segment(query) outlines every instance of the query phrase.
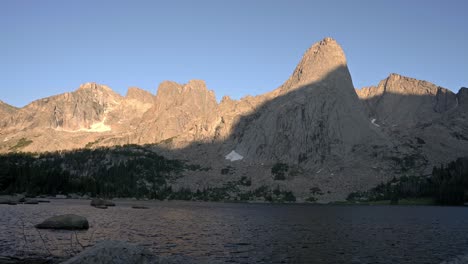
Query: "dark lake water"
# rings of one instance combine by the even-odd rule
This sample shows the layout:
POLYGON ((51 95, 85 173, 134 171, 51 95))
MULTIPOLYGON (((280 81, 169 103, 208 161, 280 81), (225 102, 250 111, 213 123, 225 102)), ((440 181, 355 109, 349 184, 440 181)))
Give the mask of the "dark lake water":
POLYGON ((27 205, 0 205, 0 256, 49 255, 67 257, 81 250, 81 245, 86 246, 101 240, 122 240, 140 244, 161 255, 185 255, 199 263, 439 263, 452 260, 458 256, 468 254, 468 207, 401 206, 358 206, 251 204, 180 202, 144 202, 151 209, 145 210, 131 209, 132 202, 116 202, 117 206, 104 210, 91 207, 87 200, 52 200, 51 204, 27 205), (36 230, 33 226, 49 216, 72 213, 87 217, 90 223, 90 230, 80 232, 36 230))

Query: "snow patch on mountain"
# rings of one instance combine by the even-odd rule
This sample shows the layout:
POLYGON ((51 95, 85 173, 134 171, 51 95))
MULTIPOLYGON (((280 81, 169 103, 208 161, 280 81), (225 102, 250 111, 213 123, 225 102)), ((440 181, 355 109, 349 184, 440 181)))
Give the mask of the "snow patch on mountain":
POLYGON ((225 156, 226 159, 231 161, 235 161, 242 160, 243 158, 243 156, 238 153, 234 150, 232 150, 229 154, 225 156))

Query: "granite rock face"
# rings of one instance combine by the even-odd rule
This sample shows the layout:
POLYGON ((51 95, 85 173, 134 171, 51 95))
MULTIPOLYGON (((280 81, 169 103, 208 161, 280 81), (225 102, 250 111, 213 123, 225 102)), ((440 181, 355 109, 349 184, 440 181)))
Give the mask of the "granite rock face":
POLYGON ((459 106, 466 109, 467 107, 468 109, 468 88, 462 87, 457 94, 457 98, 459 106))
POLYGON ((214 134, 215 130, 214 126, 219 120, 218 106, 214 92, 208 90, 204 81, 197 80, 193 80, 188 83, 183 85, 168 81, 164 82, 159 86, 154 102, 154 106, 145 113, 138 128, 137 137, 139 142, 152 143, 167 142, 165 143, 180 142, 190 142, 208 139, 214 134))
POLYGON ((157 256, 144 247, 126 242, 122 241, 109 241, 105 240, 99 242, 95 245, 87 249, 70 259, 61 264, 157 264, 186 264, 195 263, 189 258, 181 255, 167 256, 168 257, 157 256))
POLYGON ((75 230, 89 229, 89 224, 86 218, 84 217, 72 214, 65 214, 67 215, 62 215, 51 217, 45 220, 41 223, 36 225, 35 227, 39 229, 56 229, 75 230))
POLYGON ((121 102, 121 96, 114 92, 109 87, 92 83, 86 83, 79 87, 75 92, 67 93, 38 100, 18 110, 14 115, 10 116, 9 120, 3 123, 2 127, 6 129, 29 130, 37 128, 49 128, 60 131, 71 132, 87 131, 92 132, 107 131, 111 129, 106 123, 106 119, 107 113, 121 102))
POLYGON ((449 90, 435 85, 431 83, 395 74, 391 74, 390 76, 380 82, 378 86, 365 88, 356 91, 359 97, 364 103, 368 109, 370 117, 376 119, 379 123, 383 124, 407 127, 410 127, 422 122, 426 122, 435 118, 457 106, 457 96, 449 90))
POLYGON ((130 88, 125 96, 121 96, 106 86, 93 83, 84 84, 76 91, 38 100, 22 108, 17 109, 0 102, 0 152, 65 150, 131 144, 151 144, 149 148, 169 157, 181 159, 211 170, 184 172, 173 184, 175 189, 182 187, 194 190, 223 184, 242 177, 252 178, 251 189, 267 186, 273 189, 279 186, 283 190, 291 190, 300 200, 309 197, 311 189, 321 188, 323 194, 318 200, 325 201, 344 199, 349 192, 368 189, 395 176, 410 175, 428 175, 434 166, 468 155, 468 88, 463 88, 456 94, 451 91, 428 82, 395 74, 391 74, 377 85, 356 90, 353 85, 345 54, 338 42, 331 38, 326 38, 311 46, 305 53, 290 77, 279 87, 265 94, 234 100, 225 95, 219 104, 213 91, 209 90, 204 81, 193 80, 183 84, 167 81, 161 83, 155 95, 138 88, 130 88), (273 179, 271 169, 278 163, 288 164, 290 170, 282 183, 273 179), (231 178, 220 176, 220 172, 227 169, 231 178), (229 153, 236 153, 240 158, 231 159, 229 153))
POLYGON ((159 263, 158 259, 148 250, 146 248, 120 241, 101 241, 92 247, 85 250, 67 261, 63 262, 63 264, 146 264, 159 263))
POLYGON ((343 51, 336 41, 330 38, 326 38, 313 46, 308 50, 290 78, 280 87, 272 92, 273 98, 258 108, 255 113, 242 118, 240 123, 234 130, 233 148, 242 156, 253 161, 270 162, 278 160, 299 164, 318 169, 324 165, 346 160, 351 162, 353 158, 351 152, 354 146, 366 144, 384 144, 385 141, 369 121, 359 100, 354 90, 350 74, 346 65, 346 59, 343 51))
POLYGON ((459 157, 468 155, 468 137, 463 136, 468 133, 468 118, 466 114, 466 98, 466 88, 461 88, 457 95, 449 90, 435 85, 429 82, 403 76, 396 74, 392 74, 380 82, 378 86, 363 88, 356 91, 367 111, 368 116, 372 121, 387 137, 392 139, 399 146, 406 145, 414 150, 407 155, 420 161, 421 169, 420 174, 430 174, 432 166, 452 161, 459 157))
POLYGON ((12 106, 7 104, 0 100, 0 123, 2 119, 6 119, 9 116, 14 114, 18 109, 12 106))

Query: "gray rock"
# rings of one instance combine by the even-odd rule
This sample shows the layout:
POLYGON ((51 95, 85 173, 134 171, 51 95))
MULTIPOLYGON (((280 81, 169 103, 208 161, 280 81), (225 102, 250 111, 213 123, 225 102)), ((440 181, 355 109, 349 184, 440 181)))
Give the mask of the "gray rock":
POLYGON ((20 203, 25 201, 25 197, 26 196, 17 194, 18 195, 6 195, 0 196, 0 204, 15 204, 20 203))
POLYGON ((120 241, 101 241, 92 247, 85 250, 69 260, 62 263, 63 264, 142 264, 159 263, 159 259, 150 252, 150 251, 143 247, 120 241))
POLYGON ((187 264, 194 263, 194 261, 188 257, 179 255, 163 257, 157 256, 144 247, 121 241, 101 241, 92 247, 87 249, 70 259, 61 264, 150 264, 158 263, 161 264, 187 264))
POLYGON ((72 193, 68 195, 69 198, 74 199, 79 199, 83 198, 79 195, 74 193, 72 193))
POLYGON ((423 81, 393 73, 383 80, 375 87, 367 87, 356 91, 359 97, 367 108, 369 116, 375 119, 384 126, 390 126, 395 125, 406 128, 415 126, 417 123, 430 122, 436 118, 440 117, 443 113, 456 107, 457 105, 457 97, 452 91, 438 86, 429 82, 423 81))
POLYGON ((25 199, 27 200, 23 203, 26 204, 37 204, 40 202, 38 200, 34 199, 25 199))
POLYGON ((133 205, 132 208, 135 209, 150 209, 148 207, 140 205, 133 205))
POLYGON ((89 224, 86 218, 84 217, 72 214, 68 214, 64 215, 61 215, 52 217, 47 219, 41 223, 36 225, 35 227, 39 229, 55 229, 76 230, 87 229, 89 228, 89 224))
POLYGON ((91 206, 95 206, 95 207, 99 206, 103 207, 101 206, 115 206, 115 203, 114 203, 110 201, 98 198, 93 198, 91 202, 91 206))

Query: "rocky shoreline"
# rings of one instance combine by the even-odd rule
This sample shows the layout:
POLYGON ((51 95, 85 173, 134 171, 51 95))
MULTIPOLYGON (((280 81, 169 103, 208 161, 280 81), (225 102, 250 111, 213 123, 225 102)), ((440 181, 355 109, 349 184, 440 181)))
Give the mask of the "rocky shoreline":
POLYGON ((76 255, 68 259, 61 258, 50 256, 28 256, 24 257, 8 256, 9 257, 0 256, 0 263, 5 264, 150 264, 154 263, 175 264, 186 264, 195 263, 188 257, 179 255, 175 256, 164 257, 155 255, 145 247, 123 241, 119 241, 105 240, 106 241, 101 241, 92 246, 85 249, 76 255))

